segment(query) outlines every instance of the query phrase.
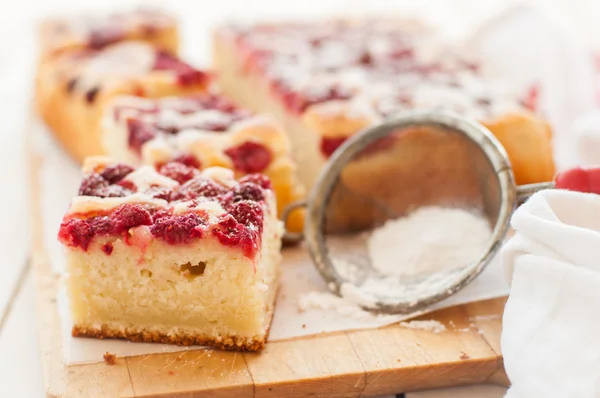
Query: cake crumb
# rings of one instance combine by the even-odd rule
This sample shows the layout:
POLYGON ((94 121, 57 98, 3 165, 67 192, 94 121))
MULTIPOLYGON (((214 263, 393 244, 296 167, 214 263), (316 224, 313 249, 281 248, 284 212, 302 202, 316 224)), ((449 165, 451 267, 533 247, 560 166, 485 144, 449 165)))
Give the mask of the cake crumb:
POLYGON ((465 360, 470 359, 470 356, 463 351, 461 351, 461 354, 459 358, 462 360, 465 360))
POLYGON ((415 320, 408 322, 401 322, 400 325, 407 328, 414 329, 418 329, 428 331, 435 333, 439 333, 445 331, 446 329, 445 325, 440 322, 436 320, 415 320))
POLYGON ((104 361, 107 365, 115 365, 116 363, 116 354, 113 354, 107 351, 104 355, 103 357, 104 361))
POLYGON ((302 328, 306 328, 306 324, 302 324, 302 328))
POLYGON ((169 371, 168 373, 169 375, 173 375, 176 373, 173 371, 169 371))

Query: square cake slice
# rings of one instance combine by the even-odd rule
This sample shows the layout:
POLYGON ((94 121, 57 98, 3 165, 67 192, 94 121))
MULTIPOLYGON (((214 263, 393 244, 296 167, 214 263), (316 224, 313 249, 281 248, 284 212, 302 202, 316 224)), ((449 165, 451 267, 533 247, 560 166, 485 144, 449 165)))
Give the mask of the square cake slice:
POLYGON ((208 168, 201 172, 191 168, 173 178, 158 173, 152 166, 143 166, 135 170, 128 165, 100 157, 88 158, 83 167, 84 177, 79 190, 61 224, 58 236, 66 250, 68 271, 67 284, 73 322, 72 336, 127 339, 132 341, 206 345, 232 350, 255 351, 263 348, 267 339, 276 296, 282 232, 282 224, 277 218, 274 196, 268 178, 258 174, 247 175, 236 181, 231 170, 218 167, 208 168))
POLYGON ((80 49, 98 50, 121 41, 134 40, 145 41, 160 49, 176 54, 179 43, 176 19, 164 10, 152 8, 134 8, 113 12, 102 12, 65 15, 47 19, 40 24, 39 34, 41 57, 53 56, 61 52, 80 49))
POLYGON ((546 120, 536 112, 537 89, 535 85, 512 85, 507 76, 494 76, 490 71, 493 67, 463 51, 460 45, 448 45, 441 34, 434 29, 412 20, 359 18, 322 21, 263 23, 225 26, 216 31, 214 38, 214 61, 220 86, 225 94, 256 112, 270 112, 281 122, 292 143, 293 155, 299 165, 299 179, 309 191, 330 156, 346 139, 364 128, 403 111, 415 109, 425 110, 440 109, 456 112, 485 124, 505 148, 513 166, 517 183, 522 184, 552 180, 555 170, 551 141, 551 130, 546 120))
MULTIPOLYGON (((270 116, 253 114, 236 106, 216 92, 191 96, 151 99, 128 96, 117 97, 107 109, 103 122, 103 144, 107 156, 119 161, 135 164, 149 164, 166 171, 173 167, 172 162, 179 162, 192 167, 202 169, 215 166, 222 166, 233 170, 237 178, 254 173, 261 173, 270 178, 277 199, 279 214, 291 203, 304 198, 304 192, 296 177, 296 165, 291 157, 289 140, 286 134, 270 116)), ((299 210, 291 213, 287 227, 297 233, 303 229, 303 212, 299 210)))
POLYGON ((204 92, 210 83, 210 75, 191 66, 171 53, 156 48, 146 42, 138 41, 124 41, 104 47, 100 50, 82 49, 67 51, 43 60, 39 67, 36 85, 36 103, 38 111, 46 123, 73 156, 80 161, 89 156, 104 155, 100 140, 100 121, 107 102, 118 95, 133 95, 145 97, 157 97, 204 92))

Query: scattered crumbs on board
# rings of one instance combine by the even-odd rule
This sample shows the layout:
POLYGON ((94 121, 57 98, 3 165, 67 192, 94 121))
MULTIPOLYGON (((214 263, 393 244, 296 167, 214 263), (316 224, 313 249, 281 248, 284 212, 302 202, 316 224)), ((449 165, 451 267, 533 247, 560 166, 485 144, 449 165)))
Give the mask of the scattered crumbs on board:
POLYGON ((460 360, 466 360, 470 359, 470 356, 463 351, 461 351, 460 360))
POLYGON ((116 363, 116 355, 111 353, 107 351, 103 356, 104 362, 108 365, 115 365, 116 363))
POLYGON ((401 322, 400 325, 407 328, 413 329, 417 329, 429 331, 435 333, 439 333, 445 331, 446 329, 445 325, 440 322, 436 320, 415 320, 407 322, 401 322))

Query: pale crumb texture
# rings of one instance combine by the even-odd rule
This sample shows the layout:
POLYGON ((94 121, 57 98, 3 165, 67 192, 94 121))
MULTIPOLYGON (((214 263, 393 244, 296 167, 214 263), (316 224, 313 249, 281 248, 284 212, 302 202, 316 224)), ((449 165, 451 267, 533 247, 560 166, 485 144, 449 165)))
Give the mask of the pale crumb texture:
POLYGON ((400 325, 404 327, 412 329, 416 329, 428 331, 435 333, 439 333, 447 330, 446 329, 445 325, 438 321, 434 320, 414 320, 409 322, 401 322, 400 325))

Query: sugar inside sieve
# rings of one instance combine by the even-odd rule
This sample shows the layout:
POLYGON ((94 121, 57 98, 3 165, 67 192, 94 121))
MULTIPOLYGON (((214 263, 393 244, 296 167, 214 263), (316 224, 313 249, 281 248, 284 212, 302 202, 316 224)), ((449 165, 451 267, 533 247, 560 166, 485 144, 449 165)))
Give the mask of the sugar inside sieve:
POLYGON ((369 128, 347 140, 331 157, 306 202, 294 204, 284 212, 284 218, 297 207, 307 207, 307 215, 303 234, 286 234, 288 240, 304 240, 316 267, 333 292, 354 301, 365 308, 390 313, 408 313, 418 311, 455 293, 472 281, 489 263, 499 248, 508 230, 510 217, 518 199, 526 197, 537 190, 552 186, 552 182, 516 187, 509 160, 503 148, 489 131, 478 123, 450 113, 437 112, 411 112, 369 128))

